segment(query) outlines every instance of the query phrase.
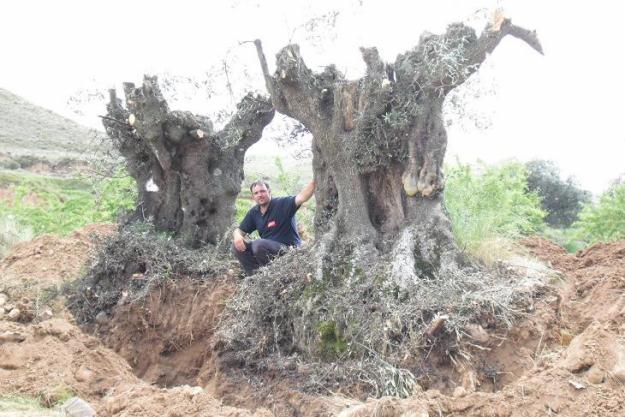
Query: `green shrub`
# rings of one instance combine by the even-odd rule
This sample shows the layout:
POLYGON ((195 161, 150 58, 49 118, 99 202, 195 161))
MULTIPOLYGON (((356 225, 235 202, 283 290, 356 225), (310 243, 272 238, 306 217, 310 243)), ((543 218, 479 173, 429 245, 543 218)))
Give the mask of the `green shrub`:
POLYGON ((578 236, 590 243, 601 241, 607 242, 625 238, 625 184, 621 184, 613 187, 602 195, 597 204, 590 204, 586 205, 579 215, 579 220, 573 226, 578 232, 578 236))
POLYGON ((554 227, 569 227, 576 220, 584 204, 590 202, 591 198, 591 192, 580 188, 574 179, 570 177, 565 180, 560 177, 560 172, 555 162, 543 160, 534 160, 524 164, 528 173, 527 181, 529 190, 535 192, 540 196, 542 208, 547 212, 546 223, 554 227))
POLYGON ((558 228, 546 227, 541 234, 542 236, 562 247, 570 253, 574 253, 586 247, 588 243, 579 237, 579 231, 572 227, 568 228, 558 228))
POLYGON ((0 201, 0 217, 12 216, 18 224, 32 228, 36 235, 46 233, 64 235, 87 224, 116 221, 119 214, 134 207, 136 199, 136 187, 133 179, 123 174, 101 180, 95 180, 83 178, 58 178, 15 172, 1 172, 0 177, 0 185, 8 189, 11 197, 0 201))
POLYGON ((447 169, 447 179, 445 191, 446 206, 452 223, 453 232, 461 248, 487 262, 486 256, 500 257, 496 252, 505 250, 509 243, 524 235, 535 233, 544 227, 543 219, 545 214, 540 207, 540 201, 538 195, 527 190, 527 173, 520 163, 508 163, 500 166, 479 166, 481 173, 477 173, 470 166, 461 164, 447 169))

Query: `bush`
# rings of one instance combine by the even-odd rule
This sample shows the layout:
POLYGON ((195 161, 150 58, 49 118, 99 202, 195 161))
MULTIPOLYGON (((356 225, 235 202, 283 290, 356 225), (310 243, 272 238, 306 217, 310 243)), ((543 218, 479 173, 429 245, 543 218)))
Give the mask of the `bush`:
POLYGON ((578 231, 580 237, 590 243, 594 243, 598 241, 612 241, 625 238, 625 184, 617 184, 601 196, 597 204, 587 204, 583 209, 579 215, 579 220, 573 225, 578 231))
POLYGON ((576 220, 584 204, 590 202, 591 198, 591 193, 580 188, 576 183, 574 179, 570 177, 565 180, 560 177, 559 169, 555 163, 551 161, 539 160, 534 160, 525 164, 528 174, 527 181, 529 190, 535 192, 540 196, 542 208, 548 213, 545 220, 550 226, 561 228, 570 226, 576 220))
POLYGON ((498 258, 498 252, 507 247, 509 243, 524 235, 535 233, 544 227, 543 219, 545 214, 541 208, 538 195, 527 190, 527 175, 524 167, 518 163, 510 163, 500 166, 480 166, 481 174, 477 174, 470 166, 460 164, 447 170, 447 181, 445 191, 446 206, 452 223, 452 227, 459 246, 471 254, 487 262, 484 256, 491 254, 498 258))

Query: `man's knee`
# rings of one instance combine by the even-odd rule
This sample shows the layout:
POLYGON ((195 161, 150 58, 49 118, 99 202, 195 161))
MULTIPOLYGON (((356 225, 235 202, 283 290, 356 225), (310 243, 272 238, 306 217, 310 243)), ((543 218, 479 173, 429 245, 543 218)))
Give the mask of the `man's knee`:
POLYGON ((258 239, 253 241, 251 247, 252 252, 255 257, 260 260, 268 260, 269 257, 273 257, 279 255, 284 249, 286 246, 278 242, 267 239, 258 239))

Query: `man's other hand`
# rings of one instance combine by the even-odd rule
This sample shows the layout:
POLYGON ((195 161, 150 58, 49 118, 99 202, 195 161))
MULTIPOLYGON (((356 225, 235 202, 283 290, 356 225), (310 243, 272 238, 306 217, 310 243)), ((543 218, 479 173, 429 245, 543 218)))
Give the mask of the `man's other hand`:
POLYGON ((240 230, 236 229, 233 234, 233 244, 237 251, 242 252, 246 251, 246 247, 245 240, 240 230))

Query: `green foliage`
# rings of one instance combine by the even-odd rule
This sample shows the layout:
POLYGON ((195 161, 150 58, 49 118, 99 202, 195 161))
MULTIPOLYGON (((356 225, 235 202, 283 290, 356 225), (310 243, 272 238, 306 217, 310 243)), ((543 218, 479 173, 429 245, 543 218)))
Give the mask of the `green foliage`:
POLYGON ((0 217, 10 216, 23 226, 32 228, 35 234, 51 233, 63 235, 87 224, 115 221, 122 212, 133 208, 136 200, 136 187, 133 179, 122 173, 110 178, 98 181, 84 178, 56 178, 16 172, 0 172, 0 186, 7 189, 8 197, 0 201, 0 217))
POLYGON ((472 254, 478 253, 485 242, 499 239, 514 240, 522 236, 541 230, 545 214, 540 207, 539 196, 527 190, 527 173, 520 163, 508 163, 500 166, 480 166, 481 174, 476 173, 470 166, 460 164, 447 170, 447 181, 445 191, 446 206, 450 216, 454 233, 459 245, 472 254))
POLYGON ((236 219, 237 224, 240 224, 243 219, 245 215, 253 205, 252 204, 251 200, 248 199, 250 198, 237 198, 235 203, 236 207, 235 219, 236 219))
POLYGON ((539 160, 534 160, 525 164, 528 174, 527 181, 529 190, 535 192, 540 196, 542 208, 547 212, 546 223, 554 227, 569 227, 576 219, 584 204, 590 202, 591 195, 590 192, 582 189, 577 185, 574 179, 570 177, 565 180, 560 177, 559 169, 555 163, 551 161, 539 160))
POLYGON ((579 220, 572 226, 578 230, 578 236, 590 243, 594 243, 598 241, 612 241, 625 238, 625 184, 621 184, 615 186, 603 194, 597 204, 587 204, 579 214, 579 220))
POLYGON ((274 161, 275 164, 278 170, 278 174, 276 178, 277 185, 279 186, 279 191, 285 194, 290 195, 295 195, 299 192, 300 184, 300 176, 295 174, 290 173, 285 170, 281 159, 278 155, 274 161))
POLYGON ((334 321, 327 320, 318 322, 316 328, 319 334, 320 348, 320 355, 325 358, 329 359, 337 356, 344 352, 347 348, 347 342, 343 336, 340 333, 334 321))
POLYGON ((587 246, 587 242, 580 238, 578 229, 572 228, 556 228, 546 227, 541 234, 546 238, 564 248, 570 253, 574 253, 581 249, 585 248, 587 246))

